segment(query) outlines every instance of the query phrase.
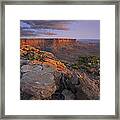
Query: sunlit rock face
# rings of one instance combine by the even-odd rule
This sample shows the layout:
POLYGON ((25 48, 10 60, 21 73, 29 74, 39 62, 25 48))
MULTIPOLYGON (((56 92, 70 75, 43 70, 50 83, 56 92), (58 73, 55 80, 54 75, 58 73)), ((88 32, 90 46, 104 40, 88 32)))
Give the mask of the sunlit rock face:
POLYGON ((58 38, 54 38, 56 39, 21 39, 21 43, 20 41, 21 45, 29 45, 35 47, 39 47, 39 49, 49 51, 55 51, 60 48, 64 46, 70 45, 74 44, 76 40, 74 39, 69 39, 65 38, 67 39, 63 38, 65 39, 61 38, 62 39, 58 38))
POLYGON ((74 60, 78 59, 78 56, 85 55, 98 55, 99 57, 99 48, 96 43, 88 43, 90 42, 86 43, 82 42, 75 39, 63 38, 35 38, 31 39, 27 38, 21 38, 20 42, 21 46, 25 45, 29 45, 33 47, 38 48, 40 50, 50 52, 54 54, 55 56, 56 57, 61 60, 72 62, 74 62, 74 60))
POLYGON ((45 99, 49 97, 53 94, 54 94, 57 89, 60 78, 59 78, 61 74, 65 74, 66 75, 70 74, 70 72, 64 64, 65 63, 60 62, 59 60, 55 59, 53 54, 49 52, 41 51, 40 50, 28 45, 21 45, 20 50, 20 57, 21 61, 20 62, 20 83, 21 99, 45 99))
POLYGON ((45 42, 44 39, 21 39, 20 44, 21 46, 25 45, 29 45, 34 47, 39 46, 44 46, 45 42))

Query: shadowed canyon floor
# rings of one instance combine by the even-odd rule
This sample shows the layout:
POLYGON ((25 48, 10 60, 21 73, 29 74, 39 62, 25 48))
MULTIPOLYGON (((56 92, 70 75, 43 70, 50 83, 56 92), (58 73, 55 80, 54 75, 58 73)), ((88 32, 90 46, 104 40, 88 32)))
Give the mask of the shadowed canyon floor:
POLYGON ((99 48, 94 44, 88 43, 87 46, 83 43, 75 42, 75 40, 70 40, 66 39, 68 40, 52 41, 52 42, 49 40, 45 42, 45 40, 38 41, 32 40, 21 40, 20 53, 20 94, 21 100, 99 100, 100 98, 100 73, 99 69, 100 64, 99 55, 99 48))

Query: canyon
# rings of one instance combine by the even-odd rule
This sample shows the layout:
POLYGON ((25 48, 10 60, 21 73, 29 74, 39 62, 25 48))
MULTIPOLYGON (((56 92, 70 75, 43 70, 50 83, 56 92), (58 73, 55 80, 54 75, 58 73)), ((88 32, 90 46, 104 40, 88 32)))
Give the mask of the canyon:
POLYGON ((29 45, 33 47, 37 48, 42 51, 45 51, 53 53, 55 56, 57 58, 65 62, 67 61, 68 62, 74 62, 74 60, 78 59, 79 56, 84 55, 95 55, 99 56, 100 53, 99 48, 99 43, 94 43, 77 41, 76 39, 64 38, 35 38, 34 39, 30 38, 29 39, 25 38, 21 38, 20 40, 20 44, 21 46, 24 45, 29 45))

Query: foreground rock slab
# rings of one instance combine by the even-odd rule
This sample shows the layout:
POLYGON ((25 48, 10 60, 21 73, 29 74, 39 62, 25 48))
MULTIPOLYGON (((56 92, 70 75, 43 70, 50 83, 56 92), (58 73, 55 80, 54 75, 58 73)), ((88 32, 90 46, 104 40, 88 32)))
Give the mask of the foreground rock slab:
POLYGON ((24 73, 25 72, 27 72, 23 74, 21 80, 21 90, 24 94, 28 94, 26 95, 33 97, 30 99, 42 99, 46 98, 50 96, 55 92, 56 88, 56 86, 53 73, 52 74, 53 70, 52 68, 45 67, 45 66, 41 69, 42 66, 38 65, 34 66, 31 66, 31 68, 29 64, 30 71, 29 72, 27 68, 27 71, 25 67, 24 73))

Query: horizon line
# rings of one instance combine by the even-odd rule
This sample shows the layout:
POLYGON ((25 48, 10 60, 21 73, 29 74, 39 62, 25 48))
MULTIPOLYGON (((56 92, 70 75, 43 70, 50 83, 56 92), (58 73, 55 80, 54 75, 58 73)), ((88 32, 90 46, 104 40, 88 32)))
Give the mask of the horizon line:
POLYGON ((100 40, 100 38, 73 38, 61 37, 20 37, 20 39, 70 39, 83 40, 100 40))

